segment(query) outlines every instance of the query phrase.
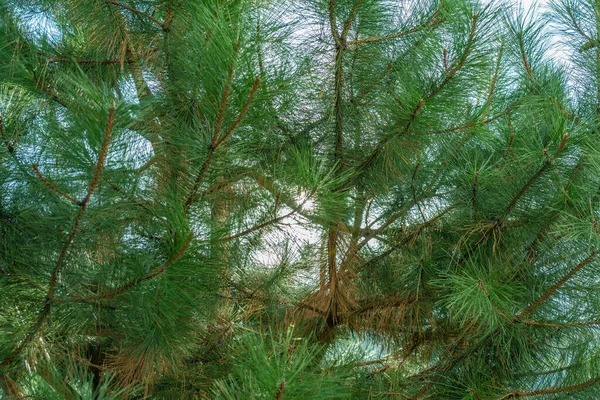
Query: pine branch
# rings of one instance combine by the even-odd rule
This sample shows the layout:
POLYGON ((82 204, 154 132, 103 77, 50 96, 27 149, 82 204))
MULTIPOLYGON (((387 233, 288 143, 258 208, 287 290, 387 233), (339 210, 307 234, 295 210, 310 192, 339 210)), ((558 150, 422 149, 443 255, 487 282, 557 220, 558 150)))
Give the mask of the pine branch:
POLYGON ((107 291, 97 295, 67 298, 53 298, 52 301, 57 303, 76 302, 89 302, 109 298, 124 292, 136 286, 141 283, 154 278, 163 274, 176 262, 185 254, 193 238, 193 234, 191 232, 179 251, 166 262, 150 271, 146 274, 131 281, 124 285, 112 290, 107 291))
MULTIPOLYGON (((518 34, 519 45, 519 49, 521 53, 521 57, 525 68, 528 80, 532 83, 532 91, 535 93, 539 91, 536 80, 533 74, 533 72, 526 52, 522 33, 518 34)), ((545 97, 553 104, 556 106, 558 110, 570 119, 576 122, 584 124, 584 121, 583 121, 575 115, 567 110, 562 106, 558 100, 551 96, 545 97)))
POLYGON ((8 399, 20 400, 24 400, 26 397, 23 392, 20 386, 8 375, 8 374, 4 373, 0 375, 0 387, 8 397, 8 399))
MULTIPOLYGON (((478 14, 474 13, 472 17, 470 31, 465 48, 460 58, 456 64, 451 70, 446 72, 446 75, 440 84, 435 87, 423 98, 418 101, 411 113, 409 120, 399 134, 393 136, 402 136, 409 132, 418 115, 425 104, 434 97, 441 92, 444 87, 449 84, 459 71, 463 68, 472 49, 474 43, 477 26, 478 14)), ((361 165, 361 169, 364 169, 371 165, 377 156, 393 137, 386 137, 379 142, 371 153, 361 165)))
POLYGON ((64 107, 68 109, 68 107, 66 103, 58 97, 58 95, 53 92, 51 88, 46 85, 45 84, 42 80, 37 79, 34 74, 32 77, 35 83, 35 85, 38 89, 52 100, 64 107))
POLYGON ((220 146, 231 134, 238 126, 241 122, 252 104, 256 93, 260 85, 261 80, 260 77, 256 77, 252 87, 247 101, 238 115, 238 116, 231 126, 223 136, 215 143, 215 147, 220 146))
POLYGON ((0 366, 5 366, 10 364, 15 361, 24 348, 28 345, 43 327, 50 313, 51 305, 56 287, 58 277, 61 271, 69 249, 79 228, 84 213, 91 196, 97 185, 101 174, 108 151, 109 144, 115 118, 116 109, 114 105, 109 108, 108 118, 104 134, 104 139, 99 154, 93 177, 89 184, 87 193, 83 200, 77 203, 80 207, 72 227, 62 247, 54 269, 50 277, 49 288, 46 294, 44 305, 26 336, 12 353, 0 363, 0 366))
POLYGON ((544 321, 520 320, 521 324, 540 327, 554 328, 561 329, 565 329, 577 327, 582 327, 600 325, 600 321, 582 321, 576 322, 556 323, 544 321))
MULTIPOLYGON (((462 203, 455 203, 434 217, 422 224, 418 226, 416 230, 404 237, 403 239, 393 246, 384 251, 378 255, 365 262, 361 267, 362 268, 375 264, 412 241, 413 241, 422 233, 424 229, 432 225, 436 222, 443 216, 462 203)), ((394 215, 379 228, 370 232, 365 238, 365 240, 359 244, 360 249, 365 246, 369 241, 386 228, 398 218, 400 217, 399 213, 394 215)))
POLYGON ((46 178, 43 175, 39 170, 37 164, 33 164, 32 167, 35 173, 45 186, 49 188, 61 196, 67 199, 73 203, 80 206, 81 202, 73 197, 57 188, 46 178))
POLYGON ((441 24, 444 20, 438 19, 439 9, 433 13, 433 14, 424 24, 393 34, 380 37, 374 37, 349 41, 346 45, 355 45, 367 43, 374 43, 388 40, 395 39, 414 33, 418 32, 422 30, 435 27, 441 24))
POLYGON ((167 26, 150 15, 137 9, 118 2, 113 0, 106 0, 107 3, 120 8, 128 10, 137 15, 147 19, 149 20, 160 27, 163 31, 167 32, 168 31, 167 26))
POLYGON ((77 203, 81 208, 76 216, 74 224, 63 246, 56 264, 54 271, 51 276, 47 297, 52 299, 56 286, 56 282, 69 249, 77 232, 84 213, 91 197, 99 182, 108 152, 116 112, 116 108, 113 104, 109 109, 108 119, 104 133, 104 139, 99 154, 93 177, 90 182, 84 199, 77 203))
POLYGON ((286 387, 286 383, 285 379, 281 381, 278 387, 277 391, 275 395, 274 400, 282 400, 284 397, 284 392, 286 387))
POLYGON ((281 216, 273 218, 269 220, 254 226, 236 234, 220 238, 214 239, 208 241, 213 242, 230 241, 247 235, 253 232, 257 231, 266 227, 274 224, 292 216, 300 211, 305 202, 301 204, 297 206, 299 207, 281 216))
POLYGON ((540 296, 530 305, 520 313, 515 318, 522 319, 533 312, 540 306, 558 290, 578 272, 584 267, 594 261, 596 257, 600 252, 600 251, 593 251, 588 257, 578 264, 572 269, 561 279, 554 285, 547 290, 540 296))
POLYGON ((549 388, 545 389, 541 389, 530 391, 514 391, 496 399, 497 400, 503 400, 513 398, 529 397, 547 395, 551 395, 561 393, 578 391, 584 389, 593 385, 600 382, 600 375, 590 379, 579 384, 566 386, 556 386, 549 388))
POLYGON ((545 161, 535 174, 532 176, 512 199, 506 208, 503 214, 497 219, 497 224, 495 225, 501 226, 503 222, 506 217, 512 210, 516 205, 520 199, 531 186, 559 156, 564 149, 569 136, 566 132, 563 136, 562 140, 553 156, 545 161))
POLYGON ((334 39, 337 48, 342 48, 344 45, 341 41, 339 34, 337 30, 337 25, 335 15, 335 0, 329 0, 329 21, 330 25, 331 33, 334 39))
POLYGON ((194 182, 194 184, 190 194, 185 202, 184 209, 187 212, 194 201, 197 193, 216 149, 216 146, 228 100, 234 73, 234 65, 230 69, 227 79, 224 85, 223 91, 219 105, 219 107, 212 138, 205 161, 204 161, 194 182))
MULTIPOLYGON (((51 56, 47 56, 50 62, 62 63, 75 62, 79 64, 115 64, 120 63, 124 60, 118 59, 74 59, 61 57, 51 56)), ((126 59, 124 62, 127 63, 131 63, 133 60, 126 59)))
POLYGON ((509 115, 513 111, 519 106, 521 105, 521 102, 515 102, 515 103, 501 112, 489 118, 484 120, 480 119, 458 126, 428 132, 424 132, 421 134, 427 135, 440 134, 458 132, 466 130, 477 127, 485 126, 503 117, 509 115))
MULTIPOLYGON (((600 252, 595 250, 593 253, 575 267, 558 282, 544 293, 532 304, 520 313, 514 316, 514 320, 518 322, 539 307, 543 303, 581 269, 593 261, 600 252)), ((444 373, 448 373, 470 354, 474 353, 491 341, 503 328, 499 327, 479 340, 472 346, 465 348, 453 358, 444 363, 443 361, 421 374, 434 372, 440 370, 444 373)), ((429 385, 423 387, 423 393, 428 389, 429 385)))
POLYGON ((356 0, 354 5, 344 25, 344 26, 343 30, 340 36, 345 41, 347 37, 349 31, 363 2, 363 0, 356 0))
POLYGON ((254 97, 260 85, 260 77, 256 78, 250 92, 248 99, 246 103, 229 129, 223 136, 219 138, 221 130, 224 115, 227 104, 230 91, 231 81, 233 78, 233 67, 229 76, 228 82, 226 82, 221 100, 213 134, 206 158, 200 169, 198 174, 195 179, 193 187, 184 205, 184 210, 187 212, 195 200, 198 191, 203 180, 209 165, 216 150, 231 134, 243 119, 252 104, 254 97))
POLYGON ((568 6, 566 7, 565 8, 565 12, 566 11, 577 32, 585 39, 589 42, 593 43, 594 41, 591 37, 584 32, 578 23, 573 13, 572 7, 568 6))

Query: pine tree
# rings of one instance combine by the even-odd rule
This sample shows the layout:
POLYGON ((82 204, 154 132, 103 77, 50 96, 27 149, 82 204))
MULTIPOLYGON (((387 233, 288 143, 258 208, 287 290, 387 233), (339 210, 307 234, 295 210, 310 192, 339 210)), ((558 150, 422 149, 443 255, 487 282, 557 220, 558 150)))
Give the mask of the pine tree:
POLYGON ((296 399, 373 398, 420 399, 597 398, 600 356, 597 283, 600 236, 598 225, 600 150, 595 139, 600 121, 600 1, 555 0, 549 13, 537 22, 509 4, 468 0, 189 0, 2 0, 0 20, 0 395, 10 399, 296 399), (552 28, 562 32, 571 62, 563 66, 548 55, 552 28))

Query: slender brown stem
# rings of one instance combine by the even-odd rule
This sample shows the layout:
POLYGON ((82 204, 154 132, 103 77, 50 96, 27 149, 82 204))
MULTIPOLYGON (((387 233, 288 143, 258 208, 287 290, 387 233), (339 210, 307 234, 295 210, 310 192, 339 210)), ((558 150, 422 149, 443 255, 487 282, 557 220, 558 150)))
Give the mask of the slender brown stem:
POLYGON ((548 289, 531 304, 515 317, 519 318, 517 319, 522 319, 534 311, 549 298, 558 290, 578 272, 584 267, 592 262, 600 252, 598 251, 593 251, 589 256, 578 264, 573 268, 561 279, 558 282, 548 289))
POLYGON ((151 21, 160 27, 163 31, 167 31, 167 29, 165 25, 161 22, 150 15, 137 9, 118 2, 113 0, 106 0, 106 2, 114 6, 122 8, 130 11, 151 21))
POLYGON ((437 18, 440 10, 436 10, 432 16, 423 24, 404 31, 389 35, 380 37, 374 37, 349 41, 346 45, 354 45, 368 43, 374 43, 388 40, 395 39, 414 33, 418 32, 424 29, 431 28, 435 27, 441 24, 443 21, 437 18))
POLYGON ((286 383, 285 379, 281 381, 278 387, 277 391, 275 395, 274 400, 282 400, 284 397, 284 392, 286 387, 286 383))
MULTIPOLYGON (((216 239, 210 241, 228 241, 236 239, 247 235, 251 233, 271 225, 283 220, 289 217, 298 212, 299 211, 295 209, 281 216, 273 218, 269 220, 254 226, 236 234, 216 239)), ((298 205, 298 209, 301 209, 302 205, 298 205)))
POLYGON ((337 25, 335 17, 335 0, 330 0, 329 3, 329 19, 331 32, 337 47, 341 48, 343 45, 340 39, 339 33, 338 33, 337 29, 337 25))
POLYGON ((524 194, 530 187, 545 171, 558 157, 562 151, 565 147, 569 136, 565 133, 554 155, 549 159, 545 160, 541 167, 536 172, 525 184, 513 198, 506 208, 504 212, 498 219, 496 225, 501 226, 501 225, 506 217, 512 210, 520 199, 524 194))
POLYGON ((56 286, 57 279, 66 258, 69 249, 77 232, 84 213, 92 194, 97 186, 102 173, 107 155, 115 117, 116 109, 114 105, 109 108, 109 113, 104 135, 104 139, 99 154, 93 177, 90 182, 84 199, 78 202, 80 209, 75 218, 73 226, 62 248, 54 270, 51 276, 47 297, 52 299, 56 286))
POLYGON ((26 336, 15 350, 8 355, 0 364, 0 366, 8 365, 15 361, 23 349, 32 341, 35 336, 43 327, 50 313, 54 293, 56 289, 58 277, 64 264, 69 249, 77 232, 88 203, 99 181, 108 151, 112 131, 115 118, 116 109, 114 105, 109 108, 108 118, 104 134, 104 140, 100 150, 97 163, 94 171, 94 175, 89 185, 86 195, 82 201, 78 202, 80 208, 76 216, 72 227, 62 247, 53 272, 50 277, 49 288, 47 292, 44 305, 26 336))
POLYGON ((565 10, 569 16, 573 24, 573 25, 579 34, 590 42, 593 42, 593 40, 590 36, 585 33, 578 23, 573 13, 572 7, 568 6, 564 8, 566 9, 565 10))
POLYGON ((555 323, 543 321, 521 320, 520 323, 527 325, 541 327, 545 327, 563 329, 568 328, 589 326, 600 325, 600 321, 587 321, 575 322, 559 323, 555 323))
MULTIPOLYGON (((418 101, 411 113, 409 120, 401 131, 399 135, 403 135, 409 132, 416 119, 426 102, 430 100, 442 91, 465 65, 474 43, 477 26, 478 15, 473 13, 470 31, 466 46, 461 56, 456 65, 446 72, 446 75, 442 82, 434 88, 423 98, 418 101)), ((386 137, 379 142, 371 153, 361 165, 361 170, 371 165, 378 155, 386 146, 393 137, 386 137)))
POLYGON ((117 288, 97 295, 84 297, 62 298, 55 298, 51 300, 56 303, 75 302, 86 302, 104 299, 107 298, 112 297, 134 287, 143 282, 149 280, 162 274, 167 271, 169 267, 179 260, 185 253, 193 238, 193 234, 190 234, 180 250, 166 262, 158 267, 155 268, 146 274, 131 281, 124 285, 117 288))
POLYGON ((219 137, 231 87, 231 81, 233 78, 233 69, 232 67, 228 81, 225 85, 224 90, 220 104, 212 139, 208 151, 207 156, 196 178, 192 189, 184 205, 184 210, 187 212, 194 201, 201 184, 207 171, 215 151, 232 133, 236 129, 243 119, 252 104, 256 93, 260 85, 260 77, 256 78, 250 92, 248 99, 246 103, 231 126, 223 136, 219 137))
POLYGON ((363 0, 356 0, 356 1, 345 24, 342 32, 340 36, 345 39, 347 36, 350 29, 363 2, 363 0))
POLYGON ((81 205, 81 202, 73 197, 57 188, 46 178, 43 175, 39 170, 37 164, 33 164, 32 167, 35 173, 45 186, 46 186, 58 194, 64 197, 73 203, 77 205, 81 205))
POLYGON ((243 119, 252 104, 256 93, 260 85, 261 80, 259 76, 255 80, 250 92, 249 97, 238 116, 226 133, 215 143, 215 147, 217 147, 230 136, 232 132, 236 129, 243 119))
POLYGON ((532 391, 514 391, 496 399, 497 400, 503 400, 513 398, 529 397, 545 395, 549 395, 567 392, 576 391, 586 388, 600 382, 600 375, 590 379, 579 384, 566 386, 557 386, 545 389, 540 389, 532 391))

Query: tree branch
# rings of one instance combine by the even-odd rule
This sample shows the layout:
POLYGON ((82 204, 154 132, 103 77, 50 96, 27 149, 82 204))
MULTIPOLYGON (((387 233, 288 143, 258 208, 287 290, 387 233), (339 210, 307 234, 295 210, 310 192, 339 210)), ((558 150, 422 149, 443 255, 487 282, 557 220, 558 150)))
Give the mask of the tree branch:
POLYGON ((545 395, 549 395, 573 391, 577 391, 588 387, 600 382, 600 375, 579 384, 567 386, 557 386, 545 389, 540 389, 532 391, 514 391, 496 399, 497 400, 503 400, 512 398, 529 397, 545 395))
POLYGON ((414 27, 410 29, 393 34, 381 37, 375 37, 355 40, 347 42, 347 45, 355 45, 367 43, 374 43, 397 38, 429 28, 435 27, 441 24, 444 21, 438 19, 439 9, 433 13, 433 14, 424 24, 414 27))
POLYGON ((57 188, 46 178, 43 175, 39 170, 37 164, 33 164, 32 167, 35 173, 45 186, 46 186, 61 196, 64 197, 73 203, 77 205, 81 205, 81 202, 68 194, 62 191, 57 188))
MULTIPOLYGON (((423 98, 419 100, 412 111, 411 116, 399 135, 403 135, 409 132, 410 129, 426 102, 441 92, 441 91, 456 75, 464 66, 471 51, 473 45, 477 27, 478 14, 474 13, 472 17, 470 32, 465 48, 457 64, 449 71, 447 71, 445 77, 440 84, 435 87, 423 98)), ((392 137, 388 137, 383 139, 377 144, 372 152, 362 164, 361 169, 368 167, 375 159, 381 150, 385 147, 392 137)))
POLYGON ((116 109, 113 104, 109 109, 109 114, 105 130, 104 140, 101 147, 93 177, 89 185, 87 193, 83 200, 77 203, 80 207, 72 227, 63 245, 54 269, 50 278, 49 288, 46 294, 44 305, 26 336, 15 350, 8 355, 0 364, 0 366, 5 366, 11 364, 18 356, 25 347, 43 327, 50 313, 54 293, 56 288, 58 276, 60 273, 70 247, 77 232, 84 213, 91 196, 97 185, 102 171, 108 150, 110 139, 115 118, 116 109))
POLYGON ((252 87, 247 101, 236 119, 226 133, 220 139, 219 137, 231 87, 230 87, 233 76, 233 68, 231 69, 228 81, 225 85, 216 121, 212 139, 209 147, 207 156, 195 180, 194 185, 184 205, 184 210, 187 212, 194 201, 209 165, 216 150, 231 134, 241 122, 249 109, 257 91, 260 86, 260 77, 256 78, 252 87))
POLYGON ((86 302, 104 299, 114 296, 134 287, 143 282, 149 280, 166 272, 169 267, 180 259, 185 253, 193 238, 193 234, 191 232, 180 250, 165 263, 146 274, 133 280, 126 284, 120 287, 97 295, 81 297, 65 298, 55 298, 51 300, 56 303, 77 302, 86 302))
POLYGON ((569 280, 578 272, 584 267, 593 261, 600 252, 598 251, 593 251, 588 257, 578 264, 572 269, 561 279, 554 285, 547 290, 540 296, 530 305, 526 308, 520 313, 516 316, 518 319, 522 319, 534 311, 558 290, 569 280))
POLYGON ((151 21, 160 27, 163 31, 167 32, 168 28, 161 22, 150 15, 137 9, 118 2, 113 0, 106 0, 107 3, 112 5, 118 7, 128 10, 134 13, 151 21))

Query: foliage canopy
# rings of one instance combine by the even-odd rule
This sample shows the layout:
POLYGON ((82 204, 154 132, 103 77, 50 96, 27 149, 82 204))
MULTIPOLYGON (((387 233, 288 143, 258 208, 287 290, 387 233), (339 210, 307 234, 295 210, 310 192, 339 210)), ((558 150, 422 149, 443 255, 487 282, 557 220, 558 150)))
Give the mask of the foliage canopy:
POLYGON ((72 399, 301 399, 372 398, 419 399, 597 398, 600 375, 599 261, 600 151, 596 137, 600 121, 600 0, 555 0, 539 22, 507 3, 470 0, 19 0, 1 0, 0 7, 0 394, 7 398, 72 399), (570 58, 566 66, 547 56, 553 29, 560 31, 570 58))

